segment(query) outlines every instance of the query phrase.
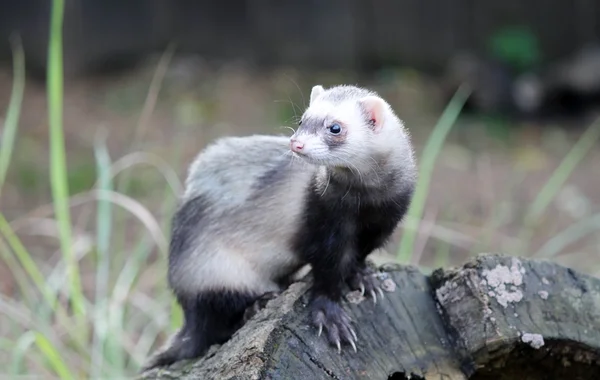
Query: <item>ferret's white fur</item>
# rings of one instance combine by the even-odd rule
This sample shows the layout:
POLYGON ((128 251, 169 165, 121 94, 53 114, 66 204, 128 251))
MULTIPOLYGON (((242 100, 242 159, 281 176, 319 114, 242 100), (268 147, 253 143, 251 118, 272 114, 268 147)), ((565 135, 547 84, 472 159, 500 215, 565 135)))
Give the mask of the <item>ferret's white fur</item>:
MULTIPOLYGON (((192 251, 181 253, 180 260, 172 274, 177 291, 192 294, 209 290, 235 290, 261 293, 278 289, 275 279, 302 264, 290 249, 289 243, 297 230, 310 180, 317 170, 321 188, 325 189, 329 172, 318 165, 325 165, 335 171, 335 166, 346 166, 359 175, 364 183, 375 188, 402 187, 404 182, 385 184, 378 174, 379 158, 386 157, 386 168, 401 167, 406 180, 411 181, 415 176, 413 152, 404 126, 386 102, 380 98, 385 111, 385 122, 378 133, 371 133, 364 124, 364 117, 358 104, 365 91, 328 98, 328 90, 316 85, 311 92, 310 104, 304 115, 318 116, 328 120, 340 120, 348 126, 347 143, 337 151, 335 156, 328 154, 328 148, 317 135, 301 133, 294 135, 305 143, 307 160, 292 157, 289 137, 256 135, 245 137, 231 137, 221 138, 201 152, 189 169, 183 201, 202 195, 210 206, 204 210, 205 219, 197 232, 192 251), (275 170, 281 175, 261 188, 261 178, 271 170, 275 170)), ((378 197, 375 190, 370 196, 378 197)), ((377 96, 369 91, 368 96, 377 96)))
POLYGON ((220 139, 202 152, 191 166, 186 183, 184 201, 202 194, 211 206, 207 211, 208 224, 198 231, 193 251, 185 255, 185 261, 176 267, 176 276, 179 289, 188 292, 225 289, 242 291, 263 292, 278 290, 275 279, 289 269, 299 265, 298 260, 291 252, 287 243, 295 232, 302 205, 301 201, 314 167, 292 159, 289 149, 289 138, 281 136, 268 136, 257 135, 246 137, 231 137, 220 139), (255 190, 259 178, 277 165, 282 165, 284 177, 262 190, 255 190))
MULTIPOLYGON (((364 184, 378 187, 383 185, 381 176, 377 175, 380 158, 385 157, 394 161, 387 164, 389 168, 403 168, 407 180, 397 184, 401 186, 407 185, 416 178, 415 160, 409 134, 401 120, 397 117, 389 104, 383 99, 373 92, 360 89, 359 93, 354 93, 354 87, 349 87, 349 97, 327 97, 327 92, 315 86, 311 94, 311 103, 303 115, 325 120, 323 128, 337 120, 347 126, 347 141, 343 147, 332 153, 325 142, 318 135, 299 129, 293 137, 304 144, 303 151, 303 158, 317 165, 336 166, 348 166, 355 175, 359 174, 364 184), (364 116, 357 103, 366 98, 370 102, 379 100, 381 109, 384 115, 383 124, 375 134, 364 124, 364 116)), ((343 88, 348 86, 338 86, 343 88)))

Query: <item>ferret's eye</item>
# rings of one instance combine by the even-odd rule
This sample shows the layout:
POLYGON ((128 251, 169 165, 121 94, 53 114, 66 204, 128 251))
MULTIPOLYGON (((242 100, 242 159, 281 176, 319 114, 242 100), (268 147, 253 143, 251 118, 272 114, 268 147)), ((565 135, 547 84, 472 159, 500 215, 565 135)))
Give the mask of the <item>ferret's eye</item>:
POLYGON ((338 124, 331 124, 333 125, 329 126, 329 131, 333 134, 339 134, 341 131, 341 126, 338 124))
POLYGON ((301 119, 298 123, 299 126, 302 125, 302 121, 301 119))

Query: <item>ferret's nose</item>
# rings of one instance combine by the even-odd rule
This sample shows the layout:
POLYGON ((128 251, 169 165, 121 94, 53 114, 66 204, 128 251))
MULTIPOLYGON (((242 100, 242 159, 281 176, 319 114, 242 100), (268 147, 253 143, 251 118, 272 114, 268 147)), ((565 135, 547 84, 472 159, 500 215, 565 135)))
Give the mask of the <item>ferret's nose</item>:
POLYGON ((291 150, 294 152, 300 153, 302 150, 305 144, 295 139, 291 139, 290 143, 291 147, 291 150))

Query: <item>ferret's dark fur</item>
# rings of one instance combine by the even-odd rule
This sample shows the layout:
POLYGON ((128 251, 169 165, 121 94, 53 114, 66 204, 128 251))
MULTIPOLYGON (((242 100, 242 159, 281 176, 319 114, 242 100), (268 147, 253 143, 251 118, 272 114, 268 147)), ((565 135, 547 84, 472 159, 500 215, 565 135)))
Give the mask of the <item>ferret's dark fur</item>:
POLYGON ((356 334, 341 303, 345 285, 362 290, 376 299, 379 289, 365 262, 370 253, 384 245, 405 214, 412 198, 416 176, 415 162, 408 132, 386 101, 373 92, 352 86, 338 86, 326 90, 315 85, 298 129, 291 138, 276 136, 229 137, 220 139, 201 152, 190 168, 186 182, 186 191, 173 218, 168 271, 169 283, 184 313, 184 324, 162 351, 149 360, 144 369, 167 365, 179 360, 200 357, 213 344, 226 342, 251 314, 252 306, 275 296, 288 285, 290 277, 305 264, 310 264, 313 276, 311 322, 320 333, 325 330, 328 341, 339 349, 343 342, 355 348, 356 334))

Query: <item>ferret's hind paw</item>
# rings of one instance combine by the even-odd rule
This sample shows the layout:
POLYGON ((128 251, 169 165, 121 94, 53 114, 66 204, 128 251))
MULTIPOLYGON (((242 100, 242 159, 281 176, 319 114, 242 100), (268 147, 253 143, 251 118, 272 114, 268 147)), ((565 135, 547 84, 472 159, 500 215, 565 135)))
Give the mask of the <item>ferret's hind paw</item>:
POLYGON ((341 354, 341 343, 347 343, 353 348, 354 352, 357 352, 356 342, 358 337, 351 325, 351 320, 340 304, 324 297, 319 296, 312 302, 312 311, 311 315, 313 324, 318 330, 318 335, 320 337, 324 330, 329 343, 337 348, 341 354))
POLYGON ((243 325, 247 322, 252 318, 260 311, 265 308, 267 303, 271 300, 279 296, 282 293, 279 291, 274 291, 265 293, 256 299, 245 311, 243 317, 243 325))
POLYGON ((374 273, 371 269, 367 268, 361 268, 356 271, 348 280, 348 286, 353 290, 359 290, 363 296, 366 295, 372 298, 374 303, 377 303, 377 299, 378 295, 382 300, 384 298, 384 294, 378 283, 378 281, 374 273))

